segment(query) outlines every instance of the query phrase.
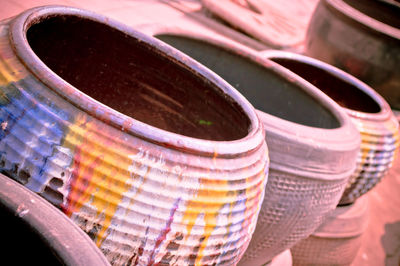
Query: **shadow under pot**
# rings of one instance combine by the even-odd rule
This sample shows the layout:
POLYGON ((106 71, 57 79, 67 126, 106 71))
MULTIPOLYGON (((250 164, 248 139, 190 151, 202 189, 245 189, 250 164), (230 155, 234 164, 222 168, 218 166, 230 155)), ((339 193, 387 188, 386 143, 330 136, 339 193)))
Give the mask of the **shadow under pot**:
POLYGON ((88 236, 74 223, 58 209, 42 198, 26 188, 12 180, 7 176, 0 174, 0 210, 1 222, 5 229, 2 233, 2 241, 7 244, 2 247, 2 258, 5 262, 7 258, 16 265, 27 265, 31 264, 44 265, 110 265, 105 257, 88 236))
POLYGON ((400 3, 393 0, 320 0, 312 16, 306 36, 305 47, 305 54, 328 63, 345 71, 365 82, 383 96, 393 109, 400 109, 400 3))
POLYGON ((276 256, 313 232, 319 225, 327 214, 336 207, 350 175, 354 170, 356 158, 360 143, 359 133, 341 108, 322 92, 300 79, 296 75, 275 63, 261 58, 247 49, 210 38, 182 36, 171 34, 156 34, 155 36, 194 58, 212 70, 236 88, 256 107, 258 115, 264 126, 266 133, 271 163, 268 182, 266 186, 265 196, 253 237, 239 265, 261 265, 271 260, 276 256))
POLYGON ((288 52, 276 51, 266 51, 263 56, 287 68, 312 84, 330 97, 340 105, 344 109, 360 132, 361 136, 361 145, 357 161, 357 166, 355 171, 352 175, 340 201, 340 205, 351 203, 374 187, 386 174, 392 165, 399 146, 399 125, 397 120, 386 101, 376 92, 371 88, 362 82, 348 74, 330 65, 309 57, 288 52))
POLYGON ((1 127, 0 134, 1 171, 47 199, 59 208, 89 235, 113 265, 148 264, 236 264, 247 246, 256 225, 257 215, 263 199, 269 161, 264 131, 253 108, 244 97, 222 79, 184 55, 153 38, 142 34, 105 17, 78 9, 52 6, 36 8, 25 12, 11 20, 0 23, 0 112, 1 127))

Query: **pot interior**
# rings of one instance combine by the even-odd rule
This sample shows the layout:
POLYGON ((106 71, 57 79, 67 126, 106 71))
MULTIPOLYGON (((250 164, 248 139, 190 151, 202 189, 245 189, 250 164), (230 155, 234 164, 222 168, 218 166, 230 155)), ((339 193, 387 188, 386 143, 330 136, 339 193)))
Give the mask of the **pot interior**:
POLYGON ((354 110, 369 113, 377 113, 381 111, 381 109, 377 102, 359 88, 356 86, 342 79, 331 74, 327 71, 323 69, 295 59, 279 58, 269 58, 273 61, 287 68, 311 83, 322 91, 343 107, 354 110))
POLYGON ((219 47, 208 42, 202 41, 187 37, 168 34, 156 35, 156 37, 182 51, 206 66, 215 72, 237 89, 252 103, 255 108, 264 112, 289 121, 308 126, 322 128, 336 128, 340 126, 340 123, 332 113, 319 102, 308 94, 292 81, 285 77, 277 74, 273 71, 244 57, 237 53, 219 47))
POLYGON ((70 15, 60 15, 43 18, 32 23, 26 32, 29 45, 34 52, 53 72, 73 86, 96 100, 126 115, 143 122, 168 131, 191 137, 210 140, 223 141, 238 140, 248 135, 251 126, 249 118, 241 106, 216 85, 198 74, 187 66, 166 55, 148 43, 105 24, 81 17, 70 15))
POLYGON ((385 0, 342 0, 346 3, 355 9, 363 13, 368 16, 388 25, 396 28, 400 29, 400 9, 399 4, 395 3, 392 4, 385 0))

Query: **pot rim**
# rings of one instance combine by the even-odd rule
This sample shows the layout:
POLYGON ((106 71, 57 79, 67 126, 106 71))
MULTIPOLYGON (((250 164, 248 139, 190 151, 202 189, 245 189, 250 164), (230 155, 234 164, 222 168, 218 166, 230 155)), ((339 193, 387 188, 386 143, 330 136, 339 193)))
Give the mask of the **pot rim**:
POLYGON ((264 131, 253 107, 239 92, 221 78, 186 55, 151 36, 146 35, 124 24, 100 14, 86 10, 67 6, 52 5, 32 8, 16 16, 11 22, 9 36, 10 42, 17 55, 28 70, 37 78, 60 96, 81 110, 127 133, 151 142, 170 148, 208 157, 237 157, 250 152, 258 148, 264 140, 264 131), (206 82, 221 90, 223 94, 227 95, 241 107, 243 113, 250 122, 247 135, 240 139, 228 141, 220 141, 208 140, 185 136, 152 126, 121 113, 90 97, 64 80, 50 69, 31 49, 26 37, 27 30, 32 25, 43 19, 53 16, 63 16, 63 15, 80 17, 106 25, 126 34, 146 44, 152 51, 173 61, 173 63, 184 68, 206 82))
MULTIPOLYGON (((260 56, 260 52, 255 51, 245 46, 230 40, 195 32, 177 27, 166 27, 154 25, 146 25, 140 29, 152 35, 172 35, 190 38, 215 45, 223 49, 241 56, 271 71, 280 76, 286 77, 297 84, 296 85, 321 104, 329 111, 340 124, 337 128, 321 128, 308 126, 293 122, 271 115, 260 110, 255 110, 260 118, 265 117, 283 124, 283 126, 275 126, 273 122, 270 126, 279 128, 289 134, 292 131, 291 128, 298 127, 313 135, 317 135, 323 131, 331 136, 330 140, 337 139, 337 134, 342 131, 344 127, 354 127, 344 111, 342 111, 338 104, 324 94, 318 89, 298 77, 297 75, 276 63, 270 60, 266 60, 260 56)), ((267 129, 264 125, 265 131, 267 129)), ((332 143, 336 143, 334 140, 332 143)))
MULTIPOLYGON (((355 110, 344 107, 341 107, 350 115, 357 118, 366 120, 375 121, 381 121, 389 118, 391 114, 391 110, 388 103, 384 99, 381 95, 380 95, 372 88, 360 80, 356 78, 348 73, 336 67, 329 64, 313 58, 303 55, 285 51, 272 50, 266 51, 259 53, 264 57, 271 59, 271 58, 288 59, 294 60, 320 69, 325 71, 331 75, 348 83, 360 90, 370 97, 379 107, 380 111, 376 113, 369 113, 355 110)), ((308 82, 300 76, 298 76, 302 79, 307 82, 308 82)), ((311 86, 315 86, 310 83, 311 86)))
POLYGON ((325 107, 339 122, 339 127, 330 129, 313 127, 304 125, 286 120, 259 110, 255 110, 264 126, 270 155, 270 169, 276 170, 323 180, 342 180, 347 178, 354 170, 356 165, 350 162, 342 169, 338 170, 334 167, 328 169, 322 168, 314 164, 310 164, 306 158, 296 158, 302 162, 295 165, 285 163, 285 158, 280 156, 276 157, 276 149, 281 149, 280 145, 284 145, 289 139, 294 137, 296 140, 296 147, 312 147, 316 150, 323 151, 328 153, 332 152, 339 154, 344 151, 348 151, 355 154, 358 153, 361 141, 359 132, 354 125, 346 113, 336 102, 316 88, 287 69, 272 61, 261 57, 259 51, 255 51, 237 42, 222 37, 195 32, 187 29, 183 29, 178 26, 167 26, 157 24, 145 25, 140 29, 151 35, 172 35, 190 38, 215 45, 230 52, 238 54, 251 61, 264 67, 278 75, 282 76, 296 83, 297 86, 325 107))
POLYGON ((400 41, 400 29, 391 26, 377 20, 352 7, 346 3, 342 0, 324 0, 328 5, 335 9, 349 18, 378 32, 384 33, 386 35, 396 39, 400 41))

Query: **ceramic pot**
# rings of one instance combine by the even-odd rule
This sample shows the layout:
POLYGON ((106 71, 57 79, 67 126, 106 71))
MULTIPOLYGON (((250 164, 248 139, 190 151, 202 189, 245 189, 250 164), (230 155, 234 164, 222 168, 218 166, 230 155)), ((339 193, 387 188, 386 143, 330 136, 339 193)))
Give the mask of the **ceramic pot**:
POLYGON ((293 260, 293 265, 350 265, 356 257, 362 243, 362 237, 368 225, 368 200, 367 195, 360 198, 352 204, 345 206, 339 206, 335 209, 318 229, 309 237, 301 241, 291 248, 293 260))
POLYGON ((309 24, 305 44, 305 54, 328 63, 345 71, 365 82, 382 95, 392 108, 400 109, 400 58, 400 4, 394 1, 374 0, 321 0, 318 5, 309 24))
POLYGON ((320 224, 329 211, 335 208, 345 187, 349 177, 354 170, 356 157, 359 150, 360 138, 358 132, 345 113, 339 106, 320 91, 281 66, 269 60, 264 60, 250 50, 233 43, 227 43, 209 36, 201 36, 197 34, 185 35, 152 32, 156 37, 181 50, 211 69, 236 88, 255 106, 266 132, 271 161, 269 179, 266 189, 266 195, 259 216, 256 229, 249 246, 239 265, 262 265, 297 242, 311 234, 320 224))
POLYGON ((60 208, 93 239, 113 265, 140 264, 235 264, 244 252, 251 238, 263 198, 268 169, 268 155, 263 128, 253 108, 244 97, 220 78, 178 51, 153 38, 137 32, 106 17, 78 9, 53 6, 32 9, 0 24, 0 109, 1 131, 0 138, 1 170, 31 190, 41 195, 60 208))
POLYGON ((352 175, 340 201, 340 204, 348 204, 353 202, 359 197, 373 188, 386 174, 391 167, 398 151, 399 143, 399 124, 388 103, 375 91, 367 85, 348 74, 328 64, 312 58, 288 52, 276 51, 269 51, 262 54, 267 58, 272 60, 287 68, 314 85, 342 106, 360 132, 361 136, 361 146, 357 161, 357 167, 355 171, 352 175))

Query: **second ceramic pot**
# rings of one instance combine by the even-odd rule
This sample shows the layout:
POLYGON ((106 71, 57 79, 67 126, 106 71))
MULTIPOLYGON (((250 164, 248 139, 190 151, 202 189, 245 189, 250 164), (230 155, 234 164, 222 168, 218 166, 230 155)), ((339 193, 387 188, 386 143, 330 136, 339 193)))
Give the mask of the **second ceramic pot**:
POLYGON ((312 235, 296 244, 291 250, 294 265, 331 265, 346 266, 350 265, 356 257, 357 253, 361 246, 362 242, 362 237, 368 225, 369 210, 368 205, 368 200, 367 195, 360 198, 352 204, 345 206, 338 206, 327 218, 324 222, 312 235))
POLYGON ((265 128, 271 161, 269 179, 266 189, 266 195, 259 216, 256 229, 249 246, 239 265, 261 265, 309 235, 317 228, 327 214, 335 208, 345 187, 349 177, 354 170, 356 158, 360 142, 359 133, 344 112, 338 105, 317 89, 300 79, 296 75, 270 60, 263 60, 249 49, 208 36, 167 34, 154 33, 156 37, 181 50, 211 69, 240 91, 258 110, 258 114, 265 128))

